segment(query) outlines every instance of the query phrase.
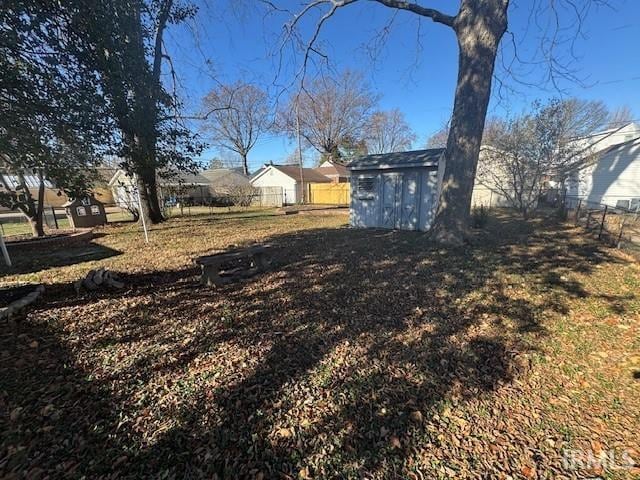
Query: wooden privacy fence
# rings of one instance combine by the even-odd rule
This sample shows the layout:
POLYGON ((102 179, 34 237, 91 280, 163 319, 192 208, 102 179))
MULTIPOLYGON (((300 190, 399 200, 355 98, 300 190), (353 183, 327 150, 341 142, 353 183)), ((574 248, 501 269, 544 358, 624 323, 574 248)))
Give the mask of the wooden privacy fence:
POLYGON ((350 183, 310 183, 308 185, 309 193, 308 191, 309 203, 314 204, 341 205, 350 205, 350 183))

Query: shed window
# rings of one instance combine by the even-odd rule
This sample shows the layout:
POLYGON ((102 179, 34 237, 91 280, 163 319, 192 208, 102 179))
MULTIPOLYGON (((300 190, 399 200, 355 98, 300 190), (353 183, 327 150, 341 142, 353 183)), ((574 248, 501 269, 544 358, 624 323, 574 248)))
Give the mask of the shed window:
POLYGON ((375 177, 358 177, 357 191, 359 198, 372 198, 375 188, 375 177))

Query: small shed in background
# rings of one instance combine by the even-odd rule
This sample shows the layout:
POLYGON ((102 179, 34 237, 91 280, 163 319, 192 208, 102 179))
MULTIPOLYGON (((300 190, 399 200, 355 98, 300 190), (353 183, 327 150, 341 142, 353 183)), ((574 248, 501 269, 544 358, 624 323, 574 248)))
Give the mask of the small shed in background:
POLYGON ((353 161, 348 166, 351 173, 351 205, 350 214, 352 226, 363 228, 377 228, 425 231, 429 229, 435 216, 439 192, 444 170, 444 149, 440 148, 364 156, 353 161))
POLYGON ((87 228, 106 224, 107 220, 104 205, 93 196, 88 196, 72 200, 64 204, 67 217, 72 228, 87 228))

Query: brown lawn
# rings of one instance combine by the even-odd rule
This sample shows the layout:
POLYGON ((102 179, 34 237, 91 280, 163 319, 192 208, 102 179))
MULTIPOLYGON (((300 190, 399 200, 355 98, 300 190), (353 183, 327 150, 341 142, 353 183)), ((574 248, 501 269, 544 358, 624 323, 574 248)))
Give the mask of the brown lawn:
POLYGON ((353 230, 345 227, 346 216, 271 216, 268 211, 173 219, 151 231, 151 244, 146 246, 136 225, 106 227, 91 246, 19 257, 13 274, 1 269, 2 281, 32 279, 49 283, 45 298, 14 328, 3 324, 0 336, 0 476, 7 478, 467 478, 634 478, 640 461, 640 266, 628 257, 587 238, 579 228, 539 218, 526 222, 495 212, 487 231, 479 232, 473 246, 462 249, 441 248, 415 233, 353 230), (274 245, 274 270, 243 283, 212 289, 199 287, 192 258, 208 251, 265 240, 274 245), (125 291, 76 295, 69 283, 98 265, 119 271, 127 285, 125 291))

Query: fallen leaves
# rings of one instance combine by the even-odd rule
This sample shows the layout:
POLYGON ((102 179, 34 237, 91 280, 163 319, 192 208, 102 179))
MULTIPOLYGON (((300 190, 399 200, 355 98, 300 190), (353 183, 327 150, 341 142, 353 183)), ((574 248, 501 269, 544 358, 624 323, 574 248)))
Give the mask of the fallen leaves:
POLYGON ((490 246, 476 245, 462 252, 435 247, 413 233, 361 231, 338 228, 345 218, 288 216, 275 218, 179 220, 154 228, 152 246, 141 247, 138 233, 127 227, 110 229, 99 241, 124 253, 101 262, 52 268, 37 274, 53 283, 77 277, 78 271, 105 265, 128 275, 126 292, 76 296, 63 285, 54 285, 44 303, 30 313, 18 336, 4 330, 0 336, 0 452, 0 476, 50 472, 52 477, 121 478, 387 478, 547 478, 574 473, 564 468, 562 451, 580 449, 606 454, 618 445, 637 446, 639 399, 630 369, 640 366, 637 356, 640 302, 630 288, 623 298, 611 298, 623 283, 640 281, 640 270, 612 258, 596 244, 583 251, 573 244, 578 232, 541 224, 525 246, 509 237, 513 221, 505 218, 490 246), (268 238, 274 242, 277 256, 274 270, 252 281, 214 290, 198 288, 191 258, 234 242, 239 245, 268 238), (581 282, 588 294, 575 294, 581 282), (546 282, 549 269, 558 274, 546 282))
POLYGON ((422 423, 423 421, 423 416, 421 412, 419 411, 413 411, 412 413, 411 411, 410 418, 411 420, 416 423, 422 423))

